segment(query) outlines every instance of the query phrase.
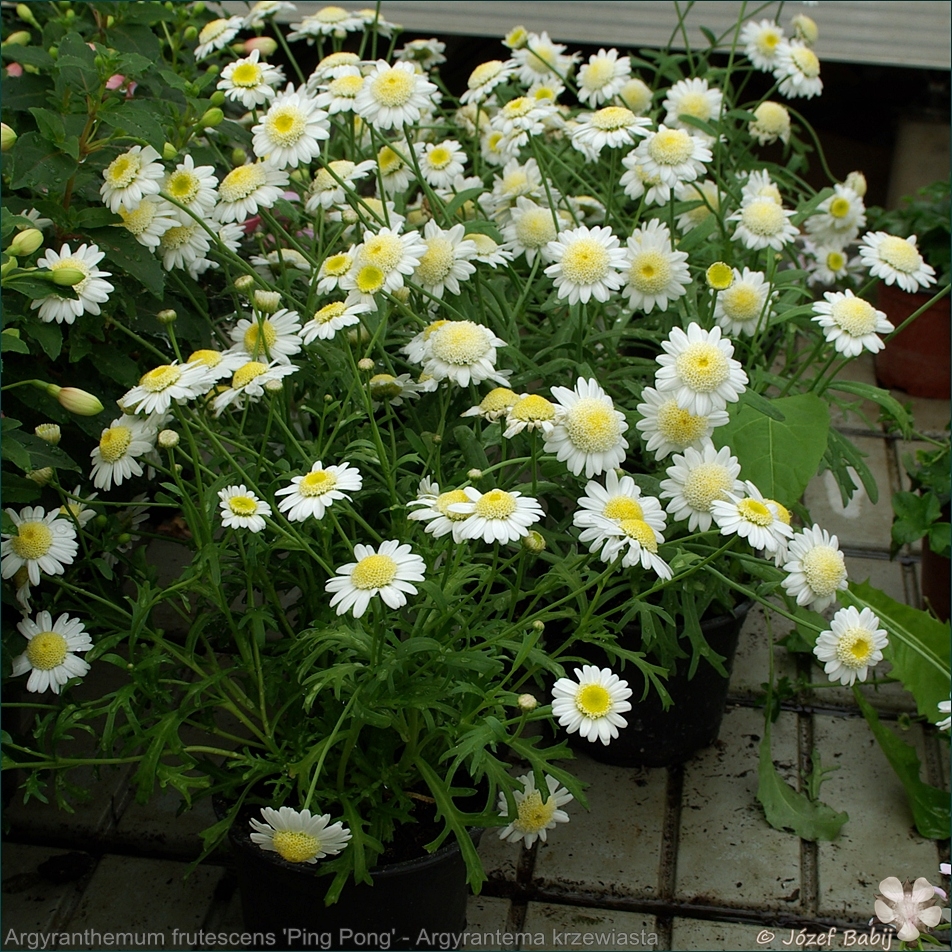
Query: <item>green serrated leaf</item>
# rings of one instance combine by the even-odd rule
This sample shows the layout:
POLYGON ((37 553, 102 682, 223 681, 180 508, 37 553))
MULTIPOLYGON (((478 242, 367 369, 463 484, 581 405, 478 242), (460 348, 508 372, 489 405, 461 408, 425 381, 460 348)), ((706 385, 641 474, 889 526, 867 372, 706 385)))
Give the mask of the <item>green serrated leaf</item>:
POLYGON ((136 241, 122 229, 102 228, 92 230, 88 233, 90 240, 94 241, 105 254, 106 258, 126 273, 135 277, 151 293, 157 297, 162 296, 165 280, 165 274, 158 260, 150 250, 136 241))
POLYGON ((14 189, 29 188, 57 191, 76 172, 77 162, 37 132, 27 132, 18 138, 10 154, 12 161, 12 180, 9 186, 14 189))
POLYGON ((876 403, 892 417, 900 427, 905 438, 909 438, 913 421, 906 409, 886 390, 869 384, 856 381, 834 380, 830 385, 830 389, 852 394, 862 397, 876 403))

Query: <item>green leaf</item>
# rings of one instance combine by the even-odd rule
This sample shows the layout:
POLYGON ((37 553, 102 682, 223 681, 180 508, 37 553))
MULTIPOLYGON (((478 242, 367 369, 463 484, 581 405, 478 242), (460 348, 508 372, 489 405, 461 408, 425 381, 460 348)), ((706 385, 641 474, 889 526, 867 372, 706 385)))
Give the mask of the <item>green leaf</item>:
POLYGON ((718 448, 729 446, 741 465, 742 477, 753 482, 765 497, 775 500, 788 507, 796 503, 815 474, 826 449, 829 429, 829 413, 826 403, 813 393, 769 400, 771 409, 782 414, 783 420, 772 418, 749 404, 736 406, 730 410, 731 419, 728 424, 715 430, 712 438, 718 448))
POLYGON ((847 813, 835 811, 825 803, 809 799, 806 795, 797 791, 778 774, 771 757, 769 725, 759 749, 758 785, 757 798, 763 807, 767 821, 776 829, 789 831, 808 841, 834 840, 849 818, 847 813))
POLYGON ((469 426, 461 425, 454 428, 453 435, 463 454, 469 467, 481 469, 487 469, 490 465, 484 449, 469 426))
POLYGON ((126 273, 137 278, 155 297, 161 297, 165 281, 165 274, 158 260, 150 250, 135 241, 124 229, 102 228, 88 231, 89 240, 95 242, 104 253, 107 259, 126 273))
POLYGON ((0 352, 30 353, 29 346, 17 336, 4 331, 0 336, 0 352))
POLYGON ((55 193, 76 171, 78 163, 44 138, 40 133, 28 132, 18 138, 11 152, 13 166, 10 187, 14 189, 25 188, 34 188, 55 193))
POLYGON ((475 188, 467 189, 459 193, 446 205, 445 214, 447 218, 451 218, 466 202, 474 200, 483 194, 484 190, 481 186, 475 188))
POLYGON ((892 527, 892 539, 897 546, 916 541, 928 533, 932 525, 941 518, 941 506, 938 499, 933 494, 921 495, 910 492, 895 492, 892 498, 892 505, 895 515, 892 527))
POLYGON ((76 471, 80 471, 80 467, 62 450, 50 444, 31 433, 20 433, 17 438, 30 455, 30 469, 37 469, 48 466, 59 469, 64 469, 76 471))
POLYGON ((48 109, 34 107, 29 110, 37 122, 38 130, 43 137, 53 142, 60 143, 65 137, 65 129, 62 117, 48 109))
POLYGON ((103 122, 115 129, 121 129, 127 134, 145 139, 151 145, 161 152, 165 139, 165 134, 162 127, 156 119, 152 107, 146 103, 127 102, 114 109, 100 111, 99 116, 103 122))
POLYGON ((38 323, 25 324, 23 330, 26 335, 37 342, 51 360, 57 359, 62 349, 63 333, 59 325, 51 323, 38 323))
POLYGON ((74 300, 78 296, 73 288, 57 286, 51 281, 36 276, 37 271, 29 272, 24 271, 13 274, 7 277, 4 287, 17 291, 34 300, 38 300, 52 296, 56 296, 74 300))
POLYGON ((36 46, 30 46, 6 45, 0 48, 0 56, 3 60, 36 67, 42 71, 48 71, 53 64, 53 59, 44 48, 36 46))
POLYGON ((919 714, 934 724, 939 717, 938 702, 950 699, 950 625, 938 621, 927 613, 896 601, 866 582, 856 583, 851 582, 847 591, 840 593, 842 604, 860 609, 868 606, 877 616, 890 637, 882 655, 892 666, 892 673, 915 698, 919 714))
POLYGON ((920 780, 920 761, 915 749, 908 744, 881 723, 876 712, 855 684, 854 696, 883 752, 905 789, 918 833, 922 836, 931 839, 945 839, 949 837, 950 823, 949 794, 920 780))
POLYGON ((908 439, 911 433, 912 418, 903 406, 887 391, 873 385, 856 381, 834 380, 830 385, 830 389, 852 394, 862 397, 876 403, 894 419, 901 428, 903 436, 908 439))

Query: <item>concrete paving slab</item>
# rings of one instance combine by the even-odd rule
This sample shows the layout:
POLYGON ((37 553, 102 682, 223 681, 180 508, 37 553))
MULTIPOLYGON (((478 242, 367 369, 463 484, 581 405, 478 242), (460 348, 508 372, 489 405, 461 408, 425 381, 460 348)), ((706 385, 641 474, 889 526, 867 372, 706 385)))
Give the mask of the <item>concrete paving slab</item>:
MULTIPOLYGON (((799 926, 793 930, 789 927, 756 925, 676 918, 673 923, 672 948, 686 952, 697 950, 730 950, 734 952, 753 952, 757 950, 787 950, 799 948, 819 949, 883 949, 884 945, 882 933, 874 934, 866 921, 855 923, 853 929, 824 927, 816 925, 799 926), (807 946, 802 930, 822 940, 822 944, 815 942, 807 946), (805 940, 798 945, 801 936, 805 940)), ((894 935, 891 944, 895 947, 894 935)))
POLYGON ((494 947, 500 949, 517 947, 514 941, 507 946, 504 942, 494 943, 491 938, 509 931, 508 927, 511 903, 507 900, 483 896, 471 896, 467 905, 466 931, 472 938, 461 944, 460 948, 465 950, 476 949, 481 950, 494 947))
POLYGON ((572 821, 557 828, 539 848, 532 881, 550 893, 583 894, 601 896, 634 896, 653 897, 659 895, 658 876, 665 808, 667 773, 664 769, 638 769, 603 765, 580 753, 570 767, 578 778, 590 784, 588 794, 591 813, 573 803, 567 806, 572 821))
POLYGON ((529 903, 522 931, 531 941, 524 940, 520 945, 521 950, 570 947, 620 951, 633 948, 658 947, 658 937, 654 916, 590 907, 535 903, 529 903))
MULTIPOLYGON (((732 695, 751 696, 762 696, 764 691, 761 685, 769 679, 769 653, 770 637, 763 607, 757 604, 749 613, 742 630, 732 672, 729 691, 732 695)), ((775 676, 779 678, 785 676, 796 679, 796 662, 794 657, 782 647, 774 649, 775 676)), ((790 630, 790 622, 773 614, 770 624, 774 639, 781 637, 790 630)))
MULTIPOLYGON (((798 839, 768 826, 757 798, 759 744, 763 735, 763 712, 743 707, 727 711, 717 744, 703 751, 685 766, 677 872, 676 895, 681 900, 737 907, 800 911, 800 843, 798 839)), ((797 716, 784 713, 772 727, 772 755, 783 778, 795 784, 797 769, 797 716)))
POLYGON ((114 835, 123 842, 135 843, 137 847, 152 852, 191 858, 199 856, 202 850, 201 832, 214 824, 217 820, 209 798, 204 798, 183 813, 179 813, 183 801, 180 793, 170 787, 157 791, 146 805, 133 801, 124 811, 114 835))

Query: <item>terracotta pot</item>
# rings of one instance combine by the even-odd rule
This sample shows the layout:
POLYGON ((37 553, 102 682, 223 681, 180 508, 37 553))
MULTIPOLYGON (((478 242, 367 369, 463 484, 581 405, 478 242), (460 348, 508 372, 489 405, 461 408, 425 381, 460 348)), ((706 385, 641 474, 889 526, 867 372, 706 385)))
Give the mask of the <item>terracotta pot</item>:
MULTIPOLYGON (((949 400, 950 396, 950 354, 952 350, 952 335, 950 331, 950 300, 947 296, 923 313, 905 329, 890 340, 875 357, 876 377, 881 387, 902 389, 912 396, 949 400)), ((893 285, 879 284, 877 304, 894 326, 898 326, 928 301, 931 295, 921 292, 910 294, 893 285)))
POLYGON ((933 553, 929 547, 928 536, 922 539, 922 555, 920 567, 920 585, 922 598, 942 622, 950 619, 950 579, 952 579, 952 562, 949 558, 933 553))

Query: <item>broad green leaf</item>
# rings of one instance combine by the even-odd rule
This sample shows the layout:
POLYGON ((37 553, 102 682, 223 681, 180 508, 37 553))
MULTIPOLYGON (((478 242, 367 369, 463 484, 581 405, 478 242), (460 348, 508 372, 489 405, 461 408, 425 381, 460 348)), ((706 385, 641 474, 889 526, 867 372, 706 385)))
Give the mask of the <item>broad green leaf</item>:
POLYGON ((78 165, 70 156, 66 155, 37 132, 27 132, 18 138, 10 154, 13 166, 10 187, 14 189, 31 188, 53 191, 59 191, 61 187, 76 171, 78 165))
POLYGON ((31 433, 20 433, 18 437, 21 443, 29 453, 31 462, 30 469, 37 469, 48 466, 59 469, 65 469, 79 471, 80 467, 61 449, 50 444, 31 433))
POLYGON ((904 787, 908 798, 917 830, 921 836, 931 839, 948 839, 950 830, 949 794, 922 781, 920 777, 920 762, 916 750, 882 724, 876 712, 855 684, 854 695, 878 743, 904 787))
POLYGON ((0 336, 0 352, 6 352, 10 351, 20 353, 30 353, 29 346, 22 340, 19 337, 5 331, 0 336))
POLYGON ((37 342, 51 360, 57 359, 62 349, 63 333, 59 325, 52 323, 44 323, 36 322, 24 325, 23 330, 26 335, 37 342))
POLYGON ((765 497, 776 500, 788 508, 796 503, 815 474, 826 449, 829 429, 829 413, 826 403, 813 393, 769 400, 770 407, 784 416, 782 421, 769 417, 749 404, 732 408, 730 423, 713 431, 712 439, 718 448, 728 446, 741 464, 741 476, 753 482, 765 497))
POLYGON ((162 295, 165 279, 165 274, 157 258, 147 248, 136 241, 123 229, 101 228, 88 231, 88 238, 95 242, 104 253, 107 259, 126 273, 134 277, 145 286, 148 291, 157 297, 162 295))
POLYGON ((883 658, 892 664, 892 673, 915 698, 919 713, 933 724, 939 718, 938 703, 950 697, 950 625, 938 621, 927 613, 896 601, 866 582, 856 583, 851 582, 848 590, 839 594, 842 604, 860 609, 868 607, 878 616, 889 637, 888 645, 883 649, 883 658))
POLYGON ((145 103, 127 102, 116 108, 100 112, 100 118, 106 124, 115 129, 123 129, 127 134, 145 139, 150 144, 161 152, 165 139, 165 134, 161 125, 155 117, 154 108, 145 103))
POLYGON ((830 389, 852 394, 865 398, 877 404, 891 416, 901 428, 904 437, 908 439, 913 421, 904 407, 887 391, 873 385, 856 381, 836 380, 830 384, 830 389))
POLYGON ((824 803, 810 799, 804 794, 797 791, 779 775, 772 761, 770 747, 769 726, 759 748, 758 786, 757 799, 763 806, 767 822, 776 829, 791 831, 803 839, 813 842, 820 840, 833 841, 849 818, 845 812, 837 812, 824 803))

